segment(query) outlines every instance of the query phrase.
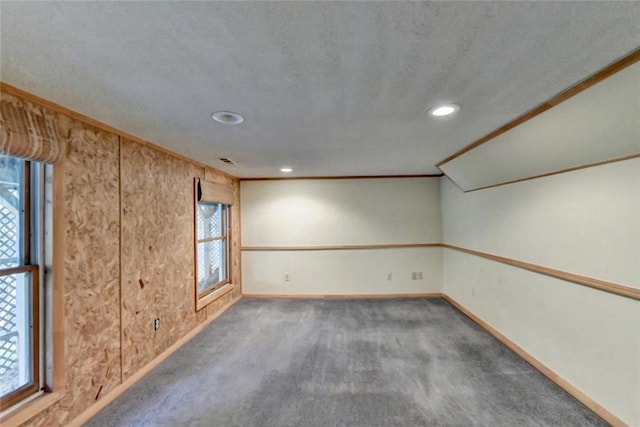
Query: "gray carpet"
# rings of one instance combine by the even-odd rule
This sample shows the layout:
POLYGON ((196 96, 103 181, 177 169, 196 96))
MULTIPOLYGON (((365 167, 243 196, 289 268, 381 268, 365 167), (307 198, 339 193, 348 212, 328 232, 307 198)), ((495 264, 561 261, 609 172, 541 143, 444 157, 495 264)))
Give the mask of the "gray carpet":
POLYGON ((442 299, 346 300, 285 300, 243 299, 92 419, 86 426, 394 426, 573 426, 606 425, 603 421, 442 299))

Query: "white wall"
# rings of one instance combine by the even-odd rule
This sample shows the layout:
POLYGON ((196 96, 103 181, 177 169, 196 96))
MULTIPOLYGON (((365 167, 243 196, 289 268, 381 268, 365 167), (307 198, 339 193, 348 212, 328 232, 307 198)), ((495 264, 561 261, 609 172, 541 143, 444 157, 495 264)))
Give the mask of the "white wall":
MULTIPOLYGON (((339 179, 260 181, 242 181, 241 186, 242 226, 242 246, 304 246, 371 245, 417 243, 440 243, 441 235, 439 180, 435 178, 380 178, 376 179, 339 179)), ((245 293, 295 294, 373 294, 439 292, 441 288, 442 248, 398 248, 392 249, 332 250, 326 251, 243 251, 242 261, 243 289, 245 293), (423 272, 423 280, 411 280, 411 272, 423 272), (284 281, 284 273, 289 273, 290 281, 284 281), (387 281, 387 273, 392 273, 392 279, 387 281)))
MULTIPOLYGON (((640 288, 640 158, 469 193, 463 193, 445 177, 442 181, 443 242, 640 288)), ((443 288, 445 292, 600 404, 631 425, 640 425, 640 302, 455 251, 444 249, 443 288)))

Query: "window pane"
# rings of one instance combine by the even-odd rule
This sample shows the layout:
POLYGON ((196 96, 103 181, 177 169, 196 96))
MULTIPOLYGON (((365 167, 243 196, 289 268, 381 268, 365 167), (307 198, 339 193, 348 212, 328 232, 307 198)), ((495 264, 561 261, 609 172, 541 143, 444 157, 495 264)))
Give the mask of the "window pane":
POLYGON ((24 161, 12 157, 4 156, 0 156, 0 268, 6 268, 18 266, 22 263, 21 251, 22 231, 21 211, 23 207, 21 200, 23 192, 22 188, 24 177, 24 161))
POLYGON ((200 240, 212 237, 219 237, 224 235, 223 231, 226 215, 227 205, 211 203, 198 203, 197 216, 198 220, 197 239, 200 240))
POLYGON ((31 362, 32 342, 30 323, 31 323, 30 294, 30 276, 27 272, 13 275, 0 276, 0 396, 4 396, 31 382, 32 378, 32 366, 31 362))
POLYGON ((226 239, 202 243, 198 243, 198 292, 202 292, 206 290, 210 289, 220 282, 226 282, 226 239))

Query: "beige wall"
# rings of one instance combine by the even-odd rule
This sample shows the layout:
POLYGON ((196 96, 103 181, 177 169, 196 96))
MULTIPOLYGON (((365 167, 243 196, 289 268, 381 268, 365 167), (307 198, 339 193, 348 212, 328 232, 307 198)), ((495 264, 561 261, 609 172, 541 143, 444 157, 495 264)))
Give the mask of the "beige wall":
MULTIPOLYGON (((442 180, 443 238, 445 243, 525 261, 574 273, 640 288, 640 158, 470 193, 463 193, 446 178, 442 180)), ((524 349, 587 395, 629 424, 640 426, 640 301, 622 297, 451 250, 444 249, 443 291, 524 349)))
MULTIPOLYGON (((438 178, 381 178, 377 179, 339 179, 260 181, 243 181, 241 185, 242 203, 242 247, 366 245, 417 243, 440 243, 441 229, 438 178)), ((415 293, 441 291, 441 248, 397 248, 390 249, 333 250, 323 251, 243 251, 243 289, 245 293, 298 294, 358 294, 415 293), (423 280, 411 280, 411 272, 423 272, 423 280), (289 274, 290 280, 284 281, 285 272, 289 274), (392 279, 387 281, 387 273, 391 273, 392 279)))

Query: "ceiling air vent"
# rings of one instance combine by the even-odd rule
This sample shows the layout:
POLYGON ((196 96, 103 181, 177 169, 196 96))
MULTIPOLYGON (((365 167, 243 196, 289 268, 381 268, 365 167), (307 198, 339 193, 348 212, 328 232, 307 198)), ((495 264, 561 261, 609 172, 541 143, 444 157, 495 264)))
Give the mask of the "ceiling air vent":
POLYGON ((226 164, 234 166, 237 164, 232 160, 228 158, 224 158, 223 156, 223 158, 219 158, 220 161, 226 164))

